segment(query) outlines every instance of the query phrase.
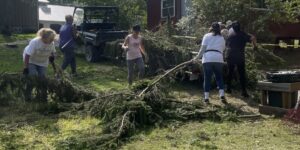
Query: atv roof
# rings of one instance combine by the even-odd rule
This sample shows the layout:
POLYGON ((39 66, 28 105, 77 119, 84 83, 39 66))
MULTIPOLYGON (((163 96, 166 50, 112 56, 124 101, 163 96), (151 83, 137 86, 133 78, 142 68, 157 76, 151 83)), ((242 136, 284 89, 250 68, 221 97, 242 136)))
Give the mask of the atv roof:
POLYGON ((74 8, 86 8, 91 9, 104 8, 119 8, 116 6, 77 6, 74 8))

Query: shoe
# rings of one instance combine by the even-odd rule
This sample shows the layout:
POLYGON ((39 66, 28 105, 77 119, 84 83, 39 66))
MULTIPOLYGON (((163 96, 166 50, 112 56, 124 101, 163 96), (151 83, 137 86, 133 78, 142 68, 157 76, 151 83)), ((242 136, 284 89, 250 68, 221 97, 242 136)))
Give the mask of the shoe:
POLYGON ((249 96, 249 94, 245 91, 243 92, 242 92, 241 96, 245 97, 243 98, 248 98, 249 96))
POLYGON ((209 104, 209 99, 204 99, 204 103, 209 104))
POLYGON ((224 104, 228 104, 227 100, 226 100, 225 96, 221 96, 220 98, 222 103, 224 104))

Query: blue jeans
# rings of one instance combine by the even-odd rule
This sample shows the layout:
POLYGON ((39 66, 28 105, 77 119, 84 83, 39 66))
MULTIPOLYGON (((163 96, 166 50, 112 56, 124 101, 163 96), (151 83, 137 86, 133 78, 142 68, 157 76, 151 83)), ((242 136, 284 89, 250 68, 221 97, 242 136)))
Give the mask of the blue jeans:
POLYGON ((63 55, 64 53, 64 58, 62 66, 61 65, 62 70, 65 70, 69 64, 71 67, 72 73, 76 73, 76 62, 74 48, 64 48, 63 50, 62 48, 63 55))
POLYGON ((222 90, 224 89, 223 72, 223 63, 218 63, 213 62, 209 63, 203 63, 204 75, 204 90, 205 92, 209 92, 211 87, 211 81, 213 73, 215 75, 217 84, 220 90, 222 90))
POLYGON ((33 64, 29 64, 28 68, 29 72, 29 76, 32 76, 45 77, 47 69, 47 67, 40 66, 33 64))
POLYGON ((134 64, 136 64, 138 68, 139 73, 138 76, 140 78, 142 78, 144 75, 145 70, 144 66, 144 62, 142 56, 141 58, 137 58, 132 60, 127 60, 128 76, 128 81, 129 85, 131 85, 133 81, 132 82, 133 78, 134 68, 134 64))
MULTIPOLYGON (((29 72, 28 76, 31 77, 38 77, 35 79, 40 81, 38 82, 46 82, 45 79, 46 77, 47 67, 40 66, 33 64, 29 64, 28 67, 29 72)), ((45 85, 43 84, 38 84, 36 88, 36 97, 40 98, 42 100, 47 100, 47 91, 45 87, 39 87, 45 85)), ((26 86, 25 95, 25 100, 28 101, 32 99, 32 93, 34 86, 33 87, 32 83, 28 82, 26 86)))

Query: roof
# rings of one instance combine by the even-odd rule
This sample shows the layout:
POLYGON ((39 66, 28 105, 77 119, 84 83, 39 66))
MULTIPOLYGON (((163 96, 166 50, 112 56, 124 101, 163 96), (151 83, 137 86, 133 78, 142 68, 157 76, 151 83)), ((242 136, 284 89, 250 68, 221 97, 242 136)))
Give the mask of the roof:
POLYGON ((53 5, 43 5, 39 6, 39 20, 42 21, 47 21, 64 22, 65 20, 65 16, 68 15, 73 15, 74 9, 74 7, 67 6, 53 5))
POLYGON ((49 1, 47 0, 38 0, 39 3, 49 3, 49 1))
POLYGON ((114 9, 119 7, 116 6, 76 6, 76 8, 81 8, 94 9, 103 8, 110 9, 114 9))

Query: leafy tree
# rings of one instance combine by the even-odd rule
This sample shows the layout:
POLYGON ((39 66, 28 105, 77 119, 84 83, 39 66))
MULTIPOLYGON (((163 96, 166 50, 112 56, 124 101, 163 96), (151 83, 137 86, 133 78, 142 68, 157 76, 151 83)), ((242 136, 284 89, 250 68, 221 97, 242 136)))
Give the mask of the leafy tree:
MULTIPOLYGON (((300 0, 288 0, 284 1, 280 0, 226 0, 192 0, 192 5, 189 9, 189 15, 183 18, 179 23, 179 28, 183 30, 187 34, 193 34, 197 36, 202 36, 208 30, 202 27, 208 27, 212 22, 217 21, 225 22, 228 20, 239 20, 243 26, 246 31, 257 34, 262 35, 267 35, 268 31, 268 23, 273 22, 298 22, 299 20, 300 0)), ((265 36, 260 38, 265 39, 265 36)))

